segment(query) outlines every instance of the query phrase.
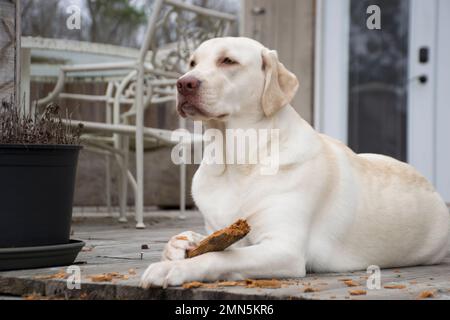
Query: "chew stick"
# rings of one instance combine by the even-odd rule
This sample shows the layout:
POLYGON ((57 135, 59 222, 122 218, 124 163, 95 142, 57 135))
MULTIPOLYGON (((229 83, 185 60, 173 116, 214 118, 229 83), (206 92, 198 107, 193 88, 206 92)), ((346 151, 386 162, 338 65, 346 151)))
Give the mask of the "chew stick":
POLYGON ((250 231, 250 227, 245 220, 240 219, 234 223, 226 228, 219 230, 202 240, 196 248, 187 251, 187 257, 190 258, 209 252, 218 251, 222 251, 247 235, 250 231))

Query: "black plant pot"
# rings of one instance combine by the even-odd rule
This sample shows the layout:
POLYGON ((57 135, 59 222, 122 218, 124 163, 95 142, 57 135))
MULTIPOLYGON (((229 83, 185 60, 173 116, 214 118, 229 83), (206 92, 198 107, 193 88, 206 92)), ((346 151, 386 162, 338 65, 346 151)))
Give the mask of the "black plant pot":
POLYGON ((65 244, 69 243, 71 223, 74 188, 78 155, 81 147, 69 145, 9 145, 1 144, 0 149, 0 248, 27 247, 65 244))

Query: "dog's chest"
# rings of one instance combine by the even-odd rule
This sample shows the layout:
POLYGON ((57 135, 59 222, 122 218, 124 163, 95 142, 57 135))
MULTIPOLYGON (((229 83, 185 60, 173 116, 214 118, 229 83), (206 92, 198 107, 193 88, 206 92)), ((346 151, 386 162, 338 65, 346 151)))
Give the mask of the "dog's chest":
POLYGON ((203 214, 206 224, 214 230, 220 229, 227 226, 240 217, 240 210, 242 203, 242 187, 233 183, 227 175, 219 176, 213 176, 209 175, 200 167, 194 177, 192 185, 192 195, 197 206, 203 214))

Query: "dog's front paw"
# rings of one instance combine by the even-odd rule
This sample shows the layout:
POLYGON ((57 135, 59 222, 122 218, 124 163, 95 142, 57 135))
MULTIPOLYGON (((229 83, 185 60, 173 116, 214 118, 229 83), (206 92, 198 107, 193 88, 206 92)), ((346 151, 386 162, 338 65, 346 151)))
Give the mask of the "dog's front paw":
POLYGON ((186 231, 171 238, 164 248, 162 256, 162 260, 182 260, 186 258, 186 251, 196 247, 200 241, 205 237, 195 232, 190 231, 186 231))
POLYGON ((161 287, 165 288, 168 286, 178 286, 186 282, 186 274, 187 276, 186 264, 181 261, 164 261, 160 262, 154 263, 149 266, 141 277, 140 286, 144 288, 155 287, 161 287))

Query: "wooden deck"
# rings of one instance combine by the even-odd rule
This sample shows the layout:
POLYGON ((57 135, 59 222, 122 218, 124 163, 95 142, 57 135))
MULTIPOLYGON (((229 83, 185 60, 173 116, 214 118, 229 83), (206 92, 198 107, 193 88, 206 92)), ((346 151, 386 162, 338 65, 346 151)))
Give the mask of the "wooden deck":
POLYGON ((432 295, 429 299, 450 299, 450 255, 441 265, 431 266, 381 270, 381 289, 369 290, 366 286, 366 271, 337 274, 309 274, 306 278, 283 281, 282 287, 275 289, 237 287, 183 289, 179 287, 174 288, 145 290, 138 287, 139 278, 149 264, 159 260, 161 251, 164 245, 171 236, 186 230, 202 232, 202 220, 198 212, 189 212, 187 220, 179 220, 176 212, 163 212, 159 211, 146 218, 147 230, 134 230, 134 223, 120 224, 111 218, 101 217, 75 217, 73 238, 85 240, 87 244, 85 251, 79 254, 76 263, 81 269, 82 282, 80 290, 68 290, 64 279, 58 279, 54 275, 64 271, 65 267, 0 272, 0 296, 21 296, 33 294, 31 298, 53 298, 60 297, 68 299, 74 298, 89 299, 419 299, 422 292, 429 291, 432 295), (90 276, 115 272, 113 281, 95 282, 90 276), (365 295, 351 295, 349 290, 365 290, 365 295), (344 279, 351 279, 356 286, 350 287, 345 284, 344 279), (389 285, 400 285, 395 289, 384 288, 389 285))

